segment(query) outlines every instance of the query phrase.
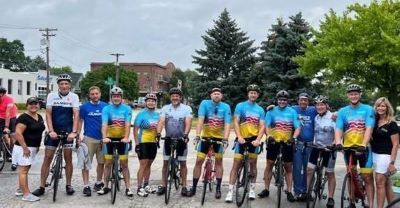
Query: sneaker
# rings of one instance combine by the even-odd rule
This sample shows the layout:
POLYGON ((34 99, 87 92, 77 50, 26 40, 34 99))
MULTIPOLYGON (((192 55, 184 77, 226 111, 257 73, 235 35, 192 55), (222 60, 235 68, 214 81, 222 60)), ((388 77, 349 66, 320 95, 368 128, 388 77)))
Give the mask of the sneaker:
POLYGON ((290 192, 286 192, 287 196, 287 200, 290 202, 294 202, 296 200, 292 193, 290 192))
POLYGON ((23 196, 23 193, 21 189, 19 188, 18 188, 15 193, 15 196, 23 196))
POLYGON ((3 162, 4 160, 1 154, 0 156, 0 162, 3 162))
POLYGON ((16 164, 12 164, 11 167, 11 171, 16 171, 17 167, 17 165, 16 164))
POLYGON ((184 196, 188 196, 188 192, 187 187, 182 187, 181 191, 181 195, 184 196))
POLYGON ((88 197, 91 196, 91 188, 89 186, 85 186, 87 187, 84 187, 83 192, 84 195, 88 197))
POLYGON ((216 190, 215 194, 215 198, 218 199, 222 198, 221 197, 221 190, 216 190))
POLYGON ((36 196, 40 196, 44 194, 45 192, 45 188, 43 187, 39 187, 39 188, 32 192, 32 194, 36 196))
POLYGON ((327 205, 326 203, 327 208, 333 208, 334 206, 334 199, 332 198, 328 198, 328 200, 327 205))
MULTIPOLYGON (((129 189, 127 188, 125 191, 125 195, 129 197, 133 197, 134 193, 129 189)), ((142 191, 147 194, 144 190, 142 191)))
POLYGON ((40 200, 40 198, 30 193, 29 195, 25 196, 22 197, 22 200, 25 201, 31 202, 35 202, 40 200))
POLYGON ((118 172, 118 176, 121 181, 122 179, 123 181, 124 177, 122 173, 122 170, 121 168, 118 172))
POLYGON ((100 183, 95 183, 95 185, 93 187, 94 190, 97 191, 101 190, 104 186, 104 183, 102 182, 100 183))
POLYGON ((229 203, 233 202, 233 190, 229 190, 229 191, 226 196, 225 201, 225 202, 229 203))
POLYGON ((73 195, 75 191, 74 190, 71 185, 66 185, 66 191, 67 195, 73 195))
POLYGON ((146 193, 150 194, 154 194, 156 191, 157 190, 153 189, 148 185, 146 187, 145 185, 144 191, 145 189, 146 193))
POLYGON ((305 202, 307 199, 307 194, 303 193, 304 194, 300 194, 295 197, 297 201, 301 202, 305 202))
POLYGON ((187 196, 190 197, 194 196, 196 194, 196 190, 193 189, 193 187, 188 191, 187 196))
POLYGON ((97 192, 98 195, 104 195, 110 192, 111 190, 111 189, 107 187, 104 187, 98 191, 97 192))
POLYGON ((143 197, 147 197, 148 195, 148 194, 144 188, 138 188, 137 191, 137 195, 143 197))
POLYGON ((264 198, 269 196, 269 190, 265 189, 263 191, 258 194, 259 199, 260 198, 264 198))
POLYGON ((254 200, 256 197, 255 198, 255 193, 254 189, 250 189, 249 191, 249 195, 248 195, 250 200, 254 200))
POLYGON ((6 159, 7 162, 12 162, 12 158, 11 157, 7 157, 7 161, 6 159))
POLYGON ((165 187, 163 186, 158 186, 157 195, 163 195, 165 192, 165 187))

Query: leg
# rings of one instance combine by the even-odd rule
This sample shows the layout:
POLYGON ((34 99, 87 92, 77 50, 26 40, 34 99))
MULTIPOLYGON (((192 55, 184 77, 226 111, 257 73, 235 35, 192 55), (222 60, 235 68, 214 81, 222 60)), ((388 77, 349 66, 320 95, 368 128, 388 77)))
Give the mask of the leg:
POLYGON ((270 186, 270 184, 272 177, 272 172, 274 165, 275 161, 271 160, 267 160, 266 165, 266 167, 264 173, 264 181, 265 189, 268 190, 269 190, 270 186))
POLYGON ((329 198, 333 198, 335 189, 336 187, 336 180, 335 173, 333 172, 327 172, 326 175, 327 173, 328 185, 328 196, 329 198))
POLYGON ((377 206, 378 208, 382 208, 384 207, 386 192, 386 180, 387 182, 386 176, 382 175, 384 174, 378 173, 376 172, 375 174, 377 193, 376 192, 377 206))
POLYGON ((30 194, 30 191, 28 185, 28 172, 30 168, 30 166, 18 166, 19 174, 19 186, 24 195, 26 196, 30 194))
POLYGON ((287 184, 287 192, 291 193, 293 185, 293 171, 292 166, 293 168, 293 163, 291 162, 286 162, 284 163, 285 173, 286 171, 285 177, 287 184))
POLYGON ((139 168, 137 174, 137 184, 139 190, 142 187, 143 183, 144 176, 146 167, 147 167, 148 160, 146 159, 143 159, 139 160, 140 165, 139 166, 139 168))
POLYGON ((65 167, 66 179, 66 185, 71 185, 71 181, 73 172, 72 155, 72 149, 67 148, 69 149, 64 148, 63 150, 64 150, 65 167))
POLYGON ((112 163, 112 159, 107 159, 106 157, 104 167, 104 177, 105 185, 104 187, 108 188, 110 175, 112 163))
POLYGON ((126 159, 120 159, 120 164, 122 169, 122 173, 124 177, 124 181, 125 183, 126 189, 129 189, 130 187, 130 178, 128 164, 128 160, 126 159))
POLYGON ((373 208, 374 202, 374 189, 373 178, 373 174, 371 173, 362 173, 362 177, 365 183, 365 187, 367 195, 369 207, 372 208, 373 208))
POLYGON ((45 154, 43 162, 41 168, 41 178, 40 187, 45 187, 47 178, 49 174, 49 168, 52 160, 54 156, 55 150, 47 149, 45 149, 45 154))
POLYGON ((387 201, 389 203, 395 199, 395 197, 392 187, 392 183, 389 177, 386 181, 385 185, 386 191, 385 189, 387 201))
POLYGON ((252 177, 250 182, 253 183, 255 183, 257 178, 257 158, 249 158, 250 169, 251 177, 252 177))
POLYGON ((234 186, 236 182, 237 178, 237 173, 241 164, 241 159, 234 158, 234 159, 231 171, 230 172, 229 184, 230 186, 234 186))
POLYGON ((186 161, 180 161, 180 175, 181 179, 182 187, 187 187, 187 168, 186 161))
POLYGON ((168 160, 164 160, 163 162, 162 173, 162 186, 165 187, 166 187, 167 181, 166 181, 167 179, 168 169, 169 161, 168 160))
MULTIPOLYGON (((151 166, 154 160, 152 159, 150 159, 147 164, 145 168, 144 175, 144 183, 148 182, 150 177, 151 170, 151 166)), ((146 185, 145 183, 144 185, 146 185)))

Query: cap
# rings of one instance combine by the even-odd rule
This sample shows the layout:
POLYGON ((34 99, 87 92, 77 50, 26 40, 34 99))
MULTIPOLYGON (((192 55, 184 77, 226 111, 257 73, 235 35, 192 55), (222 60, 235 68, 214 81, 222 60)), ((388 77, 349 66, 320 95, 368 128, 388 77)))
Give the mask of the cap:
POLYGON ((214 88, 213 88, 210 93, 211 95, 211 93, 218 92, 222 93, 222 92, 221 88, 216 88, 218 87, 214 88))
POLYGON ((39 100, 35 97, 32 97, 28 98, 26 103, 29 104, 35 103, 39 103, 39 100))
POLYGON ((300 93, 298 97, 298 99, 304 98, 309 99, 309 95, 306 93, 300 93))

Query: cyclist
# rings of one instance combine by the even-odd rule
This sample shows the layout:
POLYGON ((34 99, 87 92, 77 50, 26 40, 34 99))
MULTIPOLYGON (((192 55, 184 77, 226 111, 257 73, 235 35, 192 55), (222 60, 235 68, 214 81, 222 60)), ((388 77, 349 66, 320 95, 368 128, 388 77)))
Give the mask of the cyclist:
MULTIPOLYGON (((7 94, 7 90, 3 87, 0 86, 0 130, 6 134, 5 136, 5 140, 8 145, 9 145, 11 149, 15 141, 14 135, 15 133, 16 120, 17 114, 17 110, 12 96, 7 94)), ((17 167, 17 164, 15 160, 12 163, 11 170, 15 171, 17 167)), ((12 155, 8 155, 9 158, 12 155)))
MULTIPOLYGON (((94 154, 96 154, 97 166, 97 180, 94 185, 93 189, 96 191, 100 190, 104 185, 102 181, 103 174, 104 170, 104 156, 101 150, 101 139, 102 141, 101 126, 102 121, 101 118, 102 109, 108 105, 104 102, 100 101, 101 95, 100 88, 96 86, 89 87, 89 95, 90 101, 83 104, 80 108, 80 118, 78 128, 78 136, 82 129, 82 125, 84 126, 84 130, 82 142, 87 146, 89 158, 92 164, 94 154)), ((89 169, 82 169, 82 174, 84 185, 83 194, 86 196, 91 196, 91 190, 89 184, 89 169)))
MULTIPOLYGON (((184 138, 184 141, 180 140, 177 147, 176 151, 178 158, 180 162, 180 174, 182 186, 181 193, 182 196, 188 196, 187 183, 187 167, 186 163, 187 155, 187 143, 189 140, 188 134, 189 134, 191 128, 192 118, 192 111, 191 107, 182 103, 183 95, 181 89, 175 87, 170 89, 169 93, 171 102, 171 104, 166 105, 162 108, 161 112, 160 119, 157 129, 157 134, 159 138, 161 131, 165 125, 166 137, 175 138, 184 138)), ((164 151, 163 149, 164 161, 162 171, 162 186, 160 186, 157 193, 160 195, 164 194, 167 181, 168 165, 168 161, 171 154, 170 144, 170 140, 166 140, 164 144, 164 151)))
MULTIPOLYGON (((199 106, 198 115, 198 121, 196 131, 196 141, 200 140, 200 132, 203 139, 213 139, 228 142, 230 130, 231 116, 231 111, 229 105, 221 101, 223 97, 222 90, 219 88, 213 88, 210 93, 211 100, 203 100, 199 106)), ((187 196, 194 196, 196 193, 197 184, 201 173, 201 168, 206 156, 209 146, 208 142, 201 141, 198 145, 197 150, 197 157, 195 166, 193 172, 193 185, 187 196)), ((221 198, 221 185, 223 173, 223 161, 222 163, 224 147, 219 144, 214 145, 216 178, 217 182, 215 196, 216 200, 221 198)))
POLYGON ((154 94, 150 93, 145 96, 145 100, 146 108, 139 113, 136 117, 134 123, 134 127, 133 136, 136 144, 135 149, 136 153, 137 153, 140 165, 137 174, 138 185, 137 194, 144 197, 148 196, 148 194, 153 192, 149 185, 149 179, 151 171, 151 166, 156 156, 157 152, 157 143, 156 138, 157 126, 159 118, 159 114, 156 110, 157 96, 154 94))
POLYGON ((97 192, 100 196, 108 193, 112 189, 108 188, 109 182, 109 178, 111 170, 113 155, 113 144, 108 142, 115 141, 119 141, 123 143, 114 144, 118 150, 119 158, 123 176, 125 184, 125 195, 129 197, 133 197, 133 192, 130 188, 130 179, 128 165, 129 136, 130 130, 132 111, 130 107, 122 102, 123 98, 123 92, 121 88, 117 87, 113 87, 110 92, 112 104, 109 105, 103 108, 102 113, 102 132, 103 152, 105 160, 104 174, 105 184, 103 188, 97 192))
POLYGON ((377 192, 377 204, 378 208, 382 208, 384 206, 385 198, 386 197, 389 204, 395 197, 392 188, 391 180, 387 177, 397 172, 396 171, 395 164, 399 142, 399 129, 396 123, 393 119, 394 111, 392 106, 388 99, 382 96, 381 98, 377 99, 374 106, 376 118, 376 123, 373 130, 371 144, 373 162, 377 192))
POLYGON ((247 92, 248 100, 240 103, 236 107, 234 113, 234 127, 237 138, 237 143, 235 143, 235 153, 233 165, 230 173, 229 186, 229 191, 225 199, 226 202, 233 202, 233 195, 234 185, 237 179, 237 174, 243 158, 244 148, 243 143, 247 141, 252 141, 253 146, 249 150, 249 157, 250 169, 252 176, 252 180, 250 185, 249 198, 251 199, 255 199, 255 183, 257 176, 257 159, 259 148, 260 141, 264 134, 265 126, 265 120, 264 122, 265 113, 262 107, 257 104, 256 101, 259 96, 260 90, 259 86, 252 84, 247 87, 247 92))
MULTIPOLYGON (((288 106, 288 102, 289 94, 286 90, 281 90, 275 95, 278 101, 278 105, 271 110, 267 112, 265 119, 266 127, 266 133, 269 139, 272 139, 276 141, 282 141, 287 142, 290 140, 294 142, 300 133, 300 125, 296 111, 292 108, 288 106)), ((269 188, 272 176, 272 170, 276 159, 278 154, 279 147, 277 144, 267 143, 267 162, 266 167, 264 173, 264 179, 265 189, 257 195, 261 198, 268 197, 269 195, 269 188)), ((287 200, 294 203, 295 199, 291 191, 292 187, 292 172, 293 150, 291 145, 288 145, 283 148, 283 152, 282 150, 285 172, 285 176, 287 184, 287 200)))
POLYGON ((301 128, 300 134, 296 142, 294 150, 293 161, 293 187, 295 198, 299 201, 303 201, 306 199, 307 187, 307 165, 310 154, 312 148, 309 146, 312 144, 314 136, 314 119, 317 114, 317 112, 314 106, 309 106, 309 95, 306 93, 300 93, 298 97, 298 105, 292 107, 298 114, 300 122, 301 128))
MULTIPOLYGON (((361 174, 365 183, 369 207, 373 207, 374 197, 374 189, 372 171, 372 155, 368 146, 373 128, 375 124, 375 117, 373 108, 370 106, 360 102, 362 91, 360 86, 356 84, 350 84, 346 89, 348 98, 350 102, 348 106, 341 108, 338 112, 338 116, 336 121, 335 138, 335 142, 338 150, 342 148, 341 140, 343 135, 343 147, 356 147, 363 153, 355 155, 354 161, 359 163, 361 174)), ((349 153, 344 154, 346 169, 348 165, 349 153)))
MULTIPOLYGON (((315 99, 317 113, 318 113, 314 120, 315 121, 314 132, 314 139, 313 144, 322 148, 333 145, 334 141, 335 131, 335 123, 332 118, 332 114, 329 110, 328 98, 323 95, 318 95, 315 99)), ((326 169, 327 176, 328 180, 328 201, 326 206, 332 208, 334 207, 334 199, 333 199, 336 183, 335 172, 334 172, 336 153, 325 152, 324 151, 322 155, 323 159, 323 164, 326 169)), ((312 148, 308 164, 308 170, 307 175, 308 179, 310 179, 317 164, 320 149, 316 148, 312 148)), ((308 180, 308 188, 309 186, 310 180, 308 180)))
POLYGON ((66 194, 71 195, 75 192, 71 185, 71 180, 73 171, 72 158, 73 139, 77 137, 77 132, 79 117, 79 98, 74 92, 70 92, 71 86, 71 77, 67 74, 60 74, 57 79, 58 88, 58 92, 49 93, 46 106, 46 119, 48 131, 48 136, 44 143, 46 147, 45 150, 45 154, 41 169, 41 174, 40 187, 31 194, 38 196, 45 194, 45 186, 47 178, 49 174, 49 167, 53 158, 56 148, 60 140, 57 139, 58 134, 65 133, 69 133, 66 139, 62 141, 65 162, 66 184, 66 194))

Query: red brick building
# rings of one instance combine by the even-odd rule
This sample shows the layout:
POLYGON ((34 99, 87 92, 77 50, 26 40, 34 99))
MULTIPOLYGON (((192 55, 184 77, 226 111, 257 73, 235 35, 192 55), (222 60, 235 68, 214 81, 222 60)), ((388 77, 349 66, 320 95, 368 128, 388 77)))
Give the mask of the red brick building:
MULTIPOLYGON (((169 84, 173 71, 175 71, 175 67, 173 63, 170 62, 163 66, 156 63, 120 63, 118 64, 126 70, 130 70, 136 72, 138 76, 139 90, 140 95, 143 96, 149 92, 159 93, 160 92, 166 92, 169 88, 169 84)), ((91 71, 101 68, 104 64, 109 64, 109 62, 91 62, 91 71)))

